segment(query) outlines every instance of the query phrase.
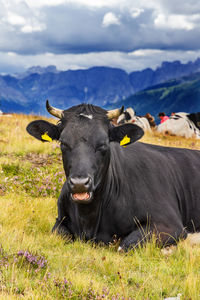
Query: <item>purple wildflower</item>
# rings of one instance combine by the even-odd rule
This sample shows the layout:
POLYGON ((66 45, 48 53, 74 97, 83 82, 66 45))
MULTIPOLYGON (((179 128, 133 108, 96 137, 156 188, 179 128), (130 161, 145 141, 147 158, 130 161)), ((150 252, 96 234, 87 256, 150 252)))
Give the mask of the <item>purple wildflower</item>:
POLYGON ((21 250, 19 251, 18 251, 17 255, 20 256, 24 257, 26 262, 30 264, 31 265, 36 268, 36 272, 37 271, 41 269, 46 267, 47 265, 47 260, 42 256, 34 255, 28 251, 25 251, 21 250))

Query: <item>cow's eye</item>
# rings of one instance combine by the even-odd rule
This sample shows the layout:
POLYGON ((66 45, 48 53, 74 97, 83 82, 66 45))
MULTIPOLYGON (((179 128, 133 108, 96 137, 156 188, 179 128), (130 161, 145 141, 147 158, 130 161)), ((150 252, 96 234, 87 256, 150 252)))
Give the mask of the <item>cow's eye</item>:
POLYGON ((71 151, 71 148, 68 144, 61 142, 61 146, 60 146, 62 151, 71 151))
POLYGON ((101 144, 103 145, 99 145, 96 147, 96 151, 105 152, 108 148, 109 147, 105 144, 101 144))

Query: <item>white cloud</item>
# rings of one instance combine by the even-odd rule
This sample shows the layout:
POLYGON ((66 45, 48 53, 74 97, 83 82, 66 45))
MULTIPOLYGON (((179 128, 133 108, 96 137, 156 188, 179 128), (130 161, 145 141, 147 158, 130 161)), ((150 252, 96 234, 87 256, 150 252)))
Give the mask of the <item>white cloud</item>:
POLYGON ((16 14, 10 11, 9 11, 7 15, 4 19, 4 21, 5 21, 12 25, 23 25, 27 22, 26 21, 24 17, 16 14))
POLYGON ((30 67, 39 65, 43 67, 46 67, 50 65, 55 65, 58 70, 70 70, 85 69, 89 68, 93 66, 105 66, 124 69, 129 73, 138 70, 142 70, 148 67, 155 69, 156 67, 160 66, 163 61, 169 61, 180 60, 183 64, 189 61, 193 61, 199 57, 200 57, 200 51, 166 51, 157 49, 153 50, 149 49, 141 49, 136 51, 128 53, 118 52, 103 52, 83 54, 62 54, 58 55, 52 53, 48 53, 37 55, 27 55, 25 56, 14 53, 4 53, 0 52, 0 57, 1 73, 13 73, 21 71, 21 72, 30 67))
POLYGON ((181 0, 159 0, 158 3, 160 3, 160 7, 162 11, 167 13, 168 14, 176 14, 187 15, 196 14, 200 12, 200 8, 199 1, 197 0, 189 0, 185 1, 181 0))
POLYGON ((41 16, 40 12, 36 9, 32 9, 23 1, 17 0, 13 1, 13 0, 4 1, 0 0, 1 9, 3 17, 1 19, 1 24, 3 25, 0 29, 0 34, 4 33, 3 30, 4 27, 5 33, 7 28, 8 32, 12 31, 16 31, 24 33, 29 33, 41 31, 45 29, 46 28, 45 24, 41 21, 41 16))
POLYGON ((145 9, 139 8, 132 8, 130 11, 131 16, 134 18, 136 18, 140 16, 142 12, 143 14, 144 10, 145 9))
POLYGON ((191 30, 195 28, 196 24, 195 25, 196 20, 200 19, 200 15, 186 16, 188 15, 174 15, 176 14, 169 15, 159 14, 154 21, 155 25, 160 28, 182 29, 187 30, 191 30))
MULTIPOLYGON (((83 6, 94 9, 93 8, 112 7, 125 7, 130 4, 132 0, 24 0, 30 7, 37 7, 52 6, 56 6, 62 4, 67 4, 75 6, 83 6)), ((16 0, 20 2, 23 1, 23 0, 16 0)))
POLYGON ((147 56, 151 57, 153 55, 158 55, 163 54, 164 51, 157 49, 138 49, 140 50, 136 50, 127 54, 130 56, 141 57, 149 57, 147 56))
POLYGON ((24 2, 30 7, 34 7, 39 8, 45 6, 56 6, 62 4, 66 2, 66 0, 17 0, 17 2, 22 3, 20 2, 24 2))
POLYGON ((37 24, 28 24, 22 27, 21 30, 23 33, 27 33, 38 32, 42 31, 46 29, 46 26, 43 24, 35 23, 37 24))
POLYGON ((181 0, 131 0, 0 0, 0 51, 5 51, 4 61, 0 60, 1 65, 5 67, 7 62, 9 69, 24 68, 37 64, 44 66, 55 64, 61 69, 87 68, 93 65, 103 65, 123 68, 129 71, 140 69, 150 66, 154 67, 163 60, 189 59, 194 60, 200 50, 200 6, 198 7, 196 0, 189 0, 185 2, 181 0), (191 55, 184 51, 181 49, 192 50, 191 55))
POLYGON ((105 14, 103 19, 102 24, 103 27, 107 27, 111 25, 120 25, 120 20, 114 13, 110 12, 109 12, 105 14))
POLYGON ((9 52, 5 54, 9 55, 7 56, 16 57, 17 55, 17 54, 13 52, 9 52))

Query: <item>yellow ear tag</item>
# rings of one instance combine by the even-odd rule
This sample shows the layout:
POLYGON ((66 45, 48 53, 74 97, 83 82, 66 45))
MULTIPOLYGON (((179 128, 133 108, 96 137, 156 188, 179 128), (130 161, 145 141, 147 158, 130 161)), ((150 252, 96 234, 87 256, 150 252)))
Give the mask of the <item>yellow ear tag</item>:
POLYGON ((52 138, 46 133, 48 132, 46 132, 42 135, 41 136, 42 139, 47 141, 52 142, 52 138))
POLYGON ((126 135, 120 142, 120 146, 126 147, 126 144, 130 143, 130 138, 126 135))

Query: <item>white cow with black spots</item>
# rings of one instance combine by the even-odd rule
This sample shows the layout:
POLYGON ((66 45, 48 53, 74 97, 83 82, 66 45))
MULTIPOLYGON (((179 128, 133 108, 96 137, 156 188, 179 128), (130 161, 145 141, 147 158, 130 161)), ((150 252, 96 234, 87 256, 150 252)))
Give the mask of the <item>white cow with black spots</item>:
POLYGON ((178 112, 180 113, 176 113, 169 118, 169 119, 162 123, 157 126, 157 131, 160 133, 173 135, 180 136, 187 138, 195 138, 199 139, 200 137, 200 113, 192 113, 178 112))
POLYGON ((118 125, 126 123, 133 123, 139 126, 145 131, 151 131, 151 128, 149 122, 147 118, 142 116, 136 116, 134 111, 133 108, 129 107, 120 115, 117 121, 117 123, 118 125))

